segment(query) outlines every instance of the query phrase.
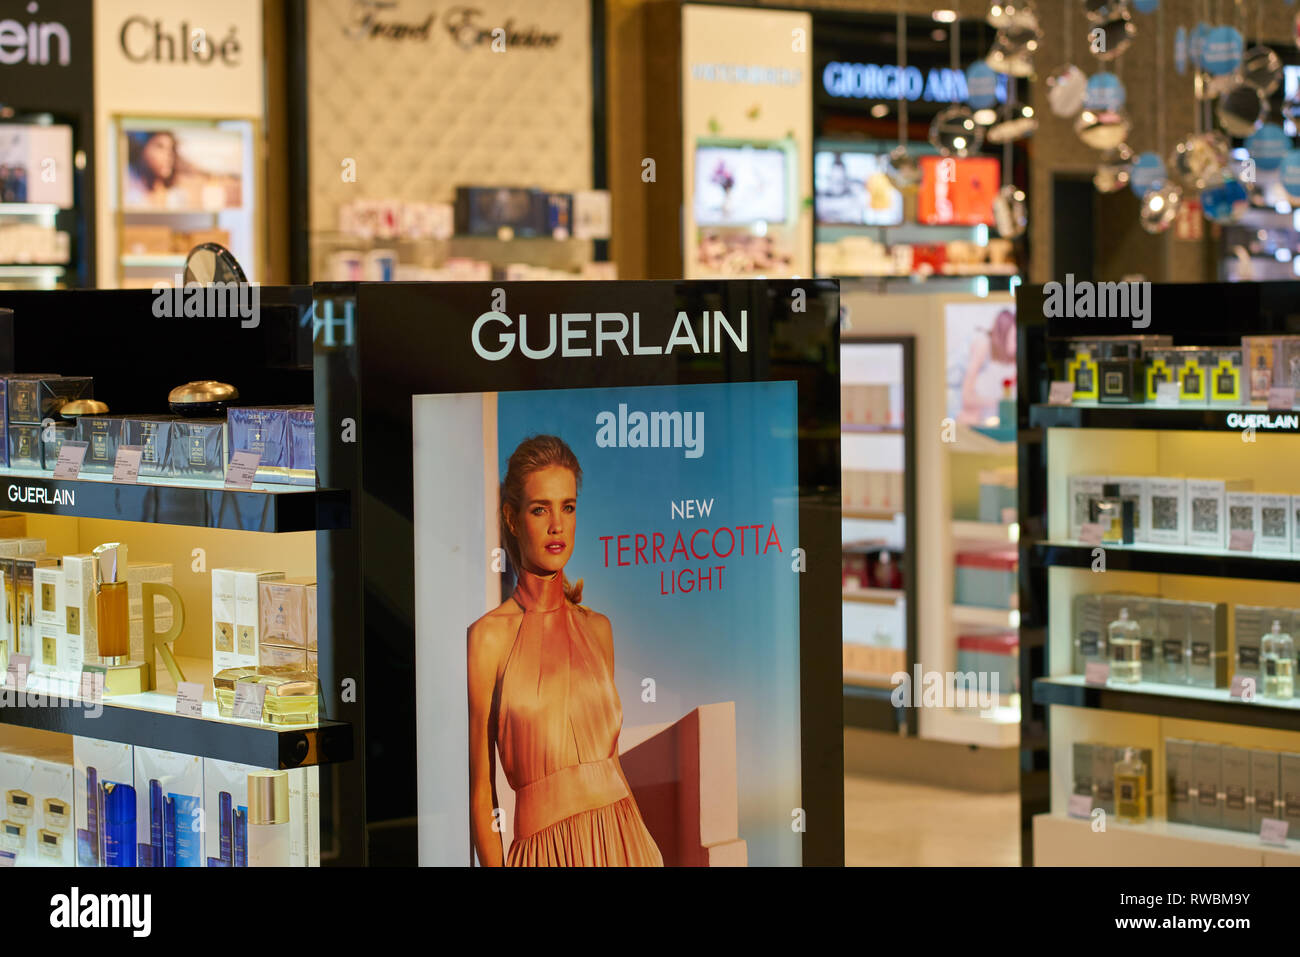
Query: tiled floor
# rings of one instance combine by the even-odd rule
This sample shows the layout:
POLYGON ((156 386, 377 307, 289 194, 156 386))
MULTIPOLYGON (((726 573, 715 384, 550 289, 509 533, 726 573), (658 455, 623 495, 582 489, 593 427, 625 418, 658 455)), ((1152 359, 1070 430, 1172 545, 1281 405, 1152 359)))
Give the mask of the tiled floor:
POLYGON ((1020 866, 1019 800, 1017 793, 981 794, 849 775, 845 780, 845 863, 852 866, 1020 866))

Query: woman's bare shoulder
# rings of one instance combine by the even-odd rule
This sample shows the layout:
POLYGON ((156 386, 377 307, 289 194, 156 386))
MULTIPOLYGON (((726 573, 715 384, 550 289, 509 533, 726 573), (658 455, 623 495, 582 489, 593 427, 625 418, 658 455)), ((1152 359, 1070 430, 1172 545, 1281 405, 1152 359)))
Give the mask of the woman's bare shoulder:
POLYGON ((522 612, 518 605, 511 599, 507 599, 505 602, 488 612, 470 625, 468 629, 468 639, 471 644, 492 644, 512 637, 517 630, 522 612))

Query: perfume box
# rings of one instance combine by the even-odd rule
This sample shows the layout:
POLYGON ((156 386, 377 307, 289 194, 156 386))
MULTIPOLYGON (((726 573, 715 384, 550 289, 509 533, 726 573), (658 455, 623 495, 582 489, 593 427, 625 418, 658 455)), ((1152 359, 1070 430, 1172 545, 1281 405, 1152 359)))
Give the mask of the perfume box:
POLYGON ((289 407, 233 407, 227 410, 230 458, 236 452, 253 452, 261 456, 256 475, 259 481, 284 482, 288 479, 290 466, 289 407))
POLYGON ((4 800, 3 810, 0 814, 0 859, 11 865, 34 864, 33 840, 36 829, 36 810, 39 800, 32 782, 37 763, 34 756, 22 753, 2 753, 0 757, 0 798, 4 800))
MULTIPOLYGON (((121 786, 134 788, 133 745, 77 736, 73 737, 73 754, 74 814, 76 829, 76 866, 105 866, 105 859, 110 853, 116 858, 127 851, 115 837, 110 835, 104 805, 106 788, 121 786), (112 836, 116 846, 107 848, 112 836)), ((130 847, 130 861, 135 862, 135 844, 133 840, 130 847)), ((136 830, 132 823, 131 833, 132 839, 136 830)))
POLYGON ((94 556, 89 554, 64 555, 62 561, 63 583, 62 595, 64 612, 63 630, 67 637, 70 657, 76 657, 79 653, 82 663, 99 664, 101 660, 98 654, 94 589, 94 556))
POLYGON ((1189 622, 1189 610, 1187 605, 1180 601, 1160 599, 1158 609, 1156 658, 1153 680, 1171 684, 1187 684, 1188 678, 1187 654, 1189 622))
POLYGON ((1219 550, 1225 549, 1228 543, 1226 512, 1226 496, 1228 492, 1250 491, 1252 483, 1250 479, 1187 479, 1187 510, 1189 517, 1187 528, 1186 545, 1219 550))
POLYGON ((1144 394, 1147 402, 1155 402, 1159 396, 1159 384, 1169 382, 1177 383, 1180 355, 1177 350, 1166 348, 1147 349, 1144 354, 1143 373, 1144 394))
POLYGON ((52 556, 18 557, 13 559, 14 567, 16 621, 16 641, 14 647, 16 653, 30 655, 33 661, 39 657, 40 651, 36 646, 36 620, 35 573, 38 567, 57 567, 58 559, 52 556))
POLYGON ((1280 809, 1284 814, 1284 819, 1290 822, 1293 827, 1300 827, 1300 788, 1300 754, 1279 753, 1279 794, 1282 805, 1280 809))
POLYGON ((136 810, 137 867, 203 867, 203 832, 205 823, 202 811, 203 787, 203 761, 201 757, 144 747, 134 747, 134 770, 136 810))
POLYGON ((65 441, 76 441, 76 426, 71 423, 51 423, 39 428, 41 439, 41 468, 45 471, 53 471, 56 467, 61 449, 65 441))
POLYGON ((1259 524, 1255 540, 1255 551, 1270 554, 1289 554, 1292 549, 1293 528, 1289 494, 1258 493, 1256 497, 1259 524))
POLYGON ((1217 744, 1198 741, 1193 743, 1192 764, 1192 781, 1196 792, 1195 799, 1194 821, 1197 825, 1216 827, 1222 826, 1222 803, 1220 799, 1222 788, 1222 772, 1221 747, 1217 744))
POLYGON ((566 238, 572 233, 573 223, 572 216, 573 198, 572 194, 548 192, 545 196, 547 207, 547 235, 555 235, 557 230, 562 231, 562 236, 566 238))
POLYGON ((1249 387, 1249 383, 1243 383, 1243 354, 1240 348, 1212 350, 1210 360, 1212 364, 1208 371, 1209 399, 1212 405, 1239 406, 1248 403, 1247 396, 1249 387))
POLYGON ((61 596, 63 574, 60 567, 55 565, 37 568, 34 571, 35 617, 36 622, 60 625, 62 619, 61 596))
POLYGON ((1250 492, 1228 492, 1225 496, 1225 504, 1227 519, 1227 536, 1225 547, 1231 546, 1233 533, 1248 533, 1252 551, 1258 550, 1260 535, 1260 520, 1258 496, 1250 492))
POLYGON ((1300 337, 1292 336, 1280 337, 1276 340, 1275 363, 1276 367, 1273 386, 1296 388, 1300 393, 1300 337))
POLYGON ((173 477, 196 479, 223 479, 229 456, 228 430, 225 420, 214 418, 178 419, 170 425, 170 473, 173 477))
POLYGON ((1192 686, 1214 688, 1227 686, 1227 605, 1222 603, 1188 602, 1188 684, 1192 686))
POLYGON ((1179 397, 1180 403, 1203 405, 1208 403, 1210 394, 1208 377, 1215 364, 1213 351, 1196 347, 1178 347, 1175 351, 1179 352, 1179 397))
POLYGON ((318 625, 317 598, 317 585, 314 583, 306 587, 307 617, 307 648, 314 653, 317 649, 318 625))
POLYGON ((259 663, 259 585, 261 581, 283 579, 283 572, 248 568, 212 569, 213 663, 214 673, 233 667, 257 667, 259 663))
POLYGON ((264 643, 259 644, 259 667, 287 667, 299 672, 307 670, 307 654, 306 648, 281 646, 264 643))
POLYGON ((1271 387, 1275 384, 1275 377, 1278 370, 1276 361, 1280 354, 1279 344, 1275 336, 1249 336, 1242 338, 1243 363, 1249 384, 1249 396, 1251 401, 1267 401, 1271 387))
POLYGON ((1082 526, 1091 521, 1091 504, 1093 500, 1101 497, 1107 480, 1105 476, 1071 475, 1068 481, 1069 508, 1070 522, 1069 532, 1071 540, 1076 541, 1080 539, 1082 526))
POLYGON ((93 379, 89 377, 59 376, 15 376, 9 378, 7 385, 7 405, 9 424, 40 424, 48 418, 53 418, 67 401, 93 397, 93 379))
POLYGON ((104 474, 111 474, 115 464, 116 456, 122 433, 122 420, 120 416, 95 415, 79 417, 76 424, 74 439, 88 444, 82 466, 82 472, 104 474))
POLYGON ((1221 789, 1223 796, 1221 815, 1221 826, 1226 829, 1243 831, 1250 830, 1251 812, 1249 798, 1251 791, 1251 750, 1244 748, 1225 745, 1221 747, 1221 789))
POLYGON ((1143 500, 1145 493, 1146 478, 1138 476, 1111 476, 1106 479, 1106 483, 1118 485, 1121 502, 1132 502, 1134 518, 1134 542, 1144 542, 1148 540, 1148 534, 1146 517, 1143 507, 1143 500))
POLYGON ((258 767, 213 759, 203 758, 204 859, 207 866, 247 867, 248 857, 248 803, 247 780, 250 774, 262 769, 258 767))
POLYGON ((1233 638, 1235 646, 1233 675, 1254 680, 1256 694, 1262 692, 1261 647, 1262 637, 1271 627, 1271 619, 1266 621, 1267 609, 1260 606, 1233 605, 1233 638))
POLYGON ((292 484, 315 485, 315 427, 314 408, 309 405, 288 410, 289 448, 289 480, 292 484))
POLYGON ((10 468, 38 470, 42 467, 43 453, 41 438, 41 427, 37 425, 16 424, 8 426, 8 459, 10 468))
POLYGON ((1192 741, 1181 741, 1175 737, 1165 737, 1165 770, 1166 818, 1185 824, 1190 824, 1196 821, 1196 814, 1192 804, 1192 741))
POLYGON ((538 190, 522 188, 468 186, 456 188, 454 218, 456 234, 471 236, 496 236, 502 228, 511 230, 516 237, 529 237, 548 234, 546 230, 547 212, 546 195, 538 190))
POLYGON ((1092 749, 1093 753, 1093 769, 1092 774, 1094 790, 1094 809, 1100 808, 1108 814, 1114 813, 1114 766, 1123 754, 1121 750, 1108 745, 1095 744, 1092 749))
POLYGON ((1106 634, 1102 614, 1102 596, 1095 594, 1079 594, 1073 598, 1073 673, 1080 674, 1085 671, 1087 663, 1106 660, 1106 634))
POLYGON ((308 646, 308 587, 316 585, 314 578, 285 578, 277 580, 259 581, 259 639, 261 644, 306 650, 308 646))
POLYGON ((1155 680, 1158 671, 1156 650, 1159 627, 1158 622, 1161 599, 1145 596, 1133 596, 1127 606, 1131 620, 1135 621, 1139 627, 1140 655, 1143 679, 1150 681, 1155 680))
POLYGON ((1146 540, 1154 544, 1173 545, 1187 544, 1187 483, 1183 478, 1150 477, 1143 484, 1143 498, 1141 511, 1146 529, 1146 540))
POLYGON ((1097 360, 1097 400, 1101 403, 1131 403, 1145 401, 1145 392, 1141 374, 1142 366, 1140 343, 1115 342, 1103 349, 1102 354, 1097 360))
POLYGON ((141 451, 140 475, 155 477, 169 476, 171 470, 170 455, 172 424, 180 419, 176 416, 158 415, 129 415, 122 417, 119 444, 123 446, 139 447, 141 451))
POLYGON ((13 558, 22 557, 30 557, 42 555, 46 552, 46 540, 42 538, 24 537, 0 539, 0 556, 13 558))
POLYGON ((1255 750, 1250 753, 1250 786, 1253 799, 1251 803, 1248 830, 1257 834, 1265 818, 1278 818, 1282 816, 1279 804, 1279 753, 1274 751, 1255 750))

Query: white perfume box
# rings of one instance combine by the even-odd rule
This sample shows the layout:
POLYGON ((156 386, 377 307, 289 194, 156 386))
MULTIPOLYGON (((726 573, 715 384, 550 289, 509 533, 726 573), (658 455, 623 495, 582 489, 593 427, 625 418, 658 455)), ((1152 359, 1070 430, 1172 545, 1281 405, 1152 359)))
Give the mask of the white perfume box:
POLYGON ((103 866, 103 843, 104 825, 101 794, 105 783, 134 785, 133 746, 128 744, 78 736, 73 737, 74 772, 73 779, 75 797, 76 853, 77 866, 103 866))
POLYGON ((1082 526, 1091 521, 1090 504, 1092 500, 1101 496, 1107 480, 1104 476, 1080 475, 1072 475, 1068 481, 1069 536, 1072 541, 1080 540, 1082 526))
POLYGON ((1144 483, 1143 490, 1142 513, 1148 541, 1153 544, 1170 545, 1182 545, 1187 543, 1187 483, 1183 478, 1160 477, 1148 477, 1144 483))
POLYGON ((231 667, 257 667, 259 663, 259 581, 285 578, 283 572, 250 568, 214 569, 212 575, 213 667, 215 673, 231 667))
POLYGON ((69 645, 79 645, 79 651, 69 651, 70 660, 79 660, 76 670, 80 671, 82 663, 99 663, 94 592, 94 557, 89 554, 64 555, 62 560, 63 582, 62 596, 63 610, 63 627, 69 645))
POLYGON ((1293 554, 1300 554, 1300 495, 1289 495, 1290 503, 1290 510, 1289 515, 1292 532, 1291 543, 1291 550, 1293 554))
POLYGON ((237 852, 240 861, 247 861, 248 774, 264 769, 254 766, 208 758, 203 758, 204 853, 206 866, 233 866, 237 852), (241 845, 236 851, 235 844, 236 832, 244 837, 241 845))
POLYGON ((173 847, 174 867, 203 867, 203 834, 207 826, 201 809, 203 794, 203 760, 200 756, 137 746, 134 750, 134 773, 136 784, 137 866, 161 867, 165 865, 168 843, 173 847), (151 830, 156 822, 161 826, 162 832, 156 839, 151 830))
POLYGON ((70 826, 74 801, 72 764, 37 758, 30 782, 30 789, 36 806, 33 821, 37 830, 29 838, 36 855, 31 863, 39 866, 73 867, 76 842, 75 829, 70 826))
POLYGON ((62 619, 61 596, 63 574, 61 568, 54 566, 35 568, 34 575, 35 621, 39 623, 60 624, 62 619))
POLYGON ((39 673, 52 674, 60 670, 60 655, 61 647, 65 642, 65 636, 60 626, 46 622, 36 622, 34 626, 35 632, 33 647, 33 656, 31 660, 31 671, 39 673))
POLYGON ((1226 492, 1225 497, 1227 524, 1225 547, 1231 547, 1234 533, 1248 533, 1252 551, 1257 551, 1260 534, 1260 518, 1258 496, 1250 492, 1226 492))
POLYGON ((1228 542, 1227 528, 1226 497, 1228 492, 1250 491, 1252 482, 1246 479, 1198 479, 1188 478, 1187 483, 1187 511, 1188 515, 1186 545, 1219 550, 1225 549, 1228 542))
POLYGON ((1293 532, 1292 512, 1290 506, 1290 495, 1275 493, 1260 493, 1256 494, 1259 526, 1255 541, 1255 551, 1274 554, 1290 552, 1292 548, 1293 532))
POLYGON ((1139 476, 1110 476, 1105 479, 1106 484, 1118 484, 1121 500, 1131 500, 1134 505, 1134 542, 1140 542, 1148 541, 1145 516, 1142 499, 1145 493, 1146 478, 1139 476))
POLYGON ((46 540, 35 538, 15 538, 11 539, 0 539, 0 557, 30 557, 42 554, 46 551, 46 540))

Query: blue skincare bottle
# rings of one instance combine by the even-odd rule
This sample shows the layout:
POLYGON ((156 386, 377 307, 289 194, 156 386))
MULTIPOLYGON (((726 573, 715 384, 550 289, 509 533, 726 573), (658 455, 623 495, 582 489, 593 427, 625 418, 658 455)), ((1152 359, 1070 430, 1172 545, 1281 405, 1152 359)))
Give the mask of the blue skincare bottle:
POLYGON ((232 797, 229 792, 223 791, 219 793, 219 857, 228 865, 233 861, 232 852, 232 797))
POLYGON ((104 805, 105 867, 136 867, 136 795, 133 786, 108 781, 104 786, 104 805))
POLYGON ((247 867, 247 807, 239 806, 234 809, 233 816, 233 838, 232 859, 234 867, 247 867))
POLYGON ((164 867, 176 867, 176 829, 177 825, 175 800, 172 795, 167 795, 164 800, 164 867))

